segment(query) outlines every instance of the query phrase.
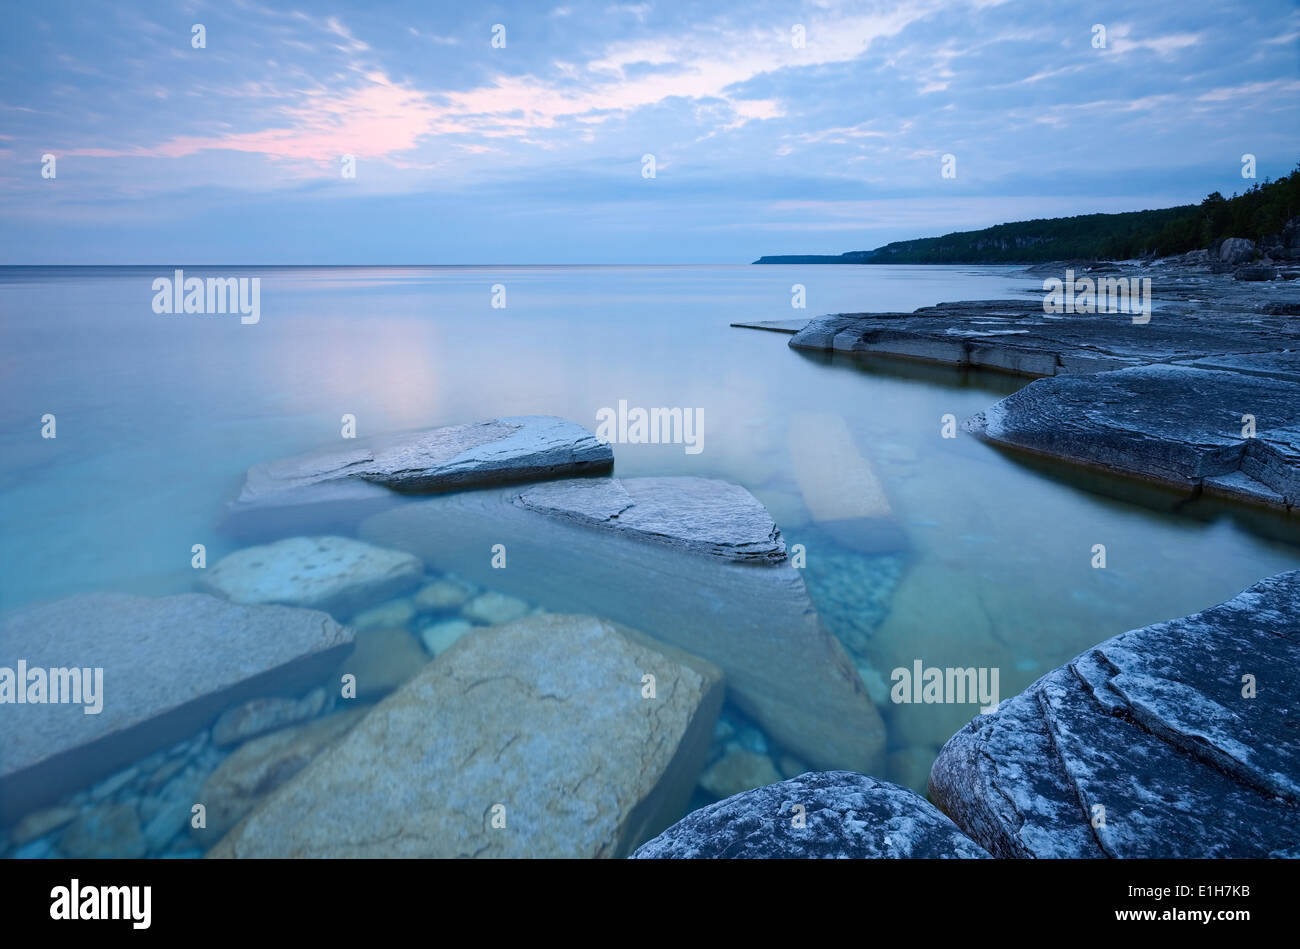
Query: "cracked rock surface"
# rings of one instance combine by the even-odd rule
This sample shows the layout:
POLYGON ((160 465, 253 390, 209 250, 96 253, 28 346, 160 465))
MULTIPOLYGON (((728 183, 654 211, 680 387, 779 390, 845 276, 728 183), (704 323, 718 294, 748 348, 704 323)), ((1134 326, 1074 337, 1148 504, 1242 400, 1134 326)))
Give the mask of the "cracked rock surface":
POLYGON ((260 804, 209 855, 219 857, 620 857, 663 827, 684 808, 705 759, 722 697, 722 674, 710 664, 599 618, 541 613, 462 638, 366 716, 348 734, 260 804), (654 697, 645 697, 646 674, 654 676, 654 697))
POLYGON ((966 836, 952 821, 916 793, 891 783, 848 771, 810 772, 791 779, 741 793, 695 811, 640 847, 632 856, 641 859, 697 859, 720 858, 760 859, 987 858, 990 854, 966 836))
POLYGON ((930 798, 969 835, 996 856, 1189 858, 1296 856, 1300 845, 1300 570, 1265 579, 1227 602, 1197 614, 1124 633, 1094 647, 954 735, 943 748, 930 774, 930 798), (1256 694, 1249 698, 1246 675, 1256 694))
POLYGON ((379 508, 392 501, 390 492, 431 492, 608 471, 613 466, 613 450, 580 425, 552 416, 519 416, 342 442, 342 446, 252 466, 237 500, 230 504, 227 529, 256 531, 259 515, 271 508, 298 520, 317 519, 321 525, 329 525, 331 517, 344 517, 367 504, 379 508))
POLYGON ((525 508, 602 528, 624 532, 689 551, 741 563, 780 563, 786 559, 785 544, 768 511, 744 487, 719 480, 693 477, 646 477, 627 479, 577 479, 545 483, 527 488, 519 494, 518 501, 525 508))

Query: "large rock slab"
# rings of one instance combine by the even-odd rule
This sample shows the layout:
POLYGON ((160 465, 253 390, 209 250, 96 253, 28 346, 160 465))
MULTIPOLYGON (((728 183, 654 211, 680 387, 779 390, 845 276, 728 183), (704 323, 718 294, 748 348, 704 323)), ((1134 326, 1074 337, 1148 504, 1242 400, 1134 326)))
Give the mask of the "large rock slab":
POLYGON ((631 535, 634 539, 658 543, 677 549, 741 563, 778 564, 787 559, 783 540, 766 509, 744 488, 727 482, 695 477, 651 477, 626 480, 610 479, 568 480, 537 485, 521 491, 518 496, 521 506, 552 516, 631 535))
POLYGON ((219 857, 620 857, 683 811, 707 752, 722 697, 721 672, 709 664, 595 617, 550 614, 530 617, 464 637, 400 690, 381 703, 334 746, 269 797, 209 854, 219 857), (645 697, 645 675, 654 675, 654 697, 645 697))
POLYGON ((954 735, 943 748, 930 774, 929 797, 975 840, 999 857, 1129 857, 1152 858, 1262 857, 1300 849, 1300 751, 1296 699, 1300 692, 1300 570, 1264 580, 1227 602, 1197 614, 1125 633, 1094 647, 954 735))
POLYGON ((230 505, 226 528, 238 533, 255 533, 265 520, 282 532, 296 524, 304 530, 354 522, 361 515, 393 504, 392 492, 431 492, 602 472, 613 467, 612 449, 578 424, 553 416, 519 416, 344 442, 339 446, 250 467, 238 499, 230 505))
POLYGON ((641 847, 632 856, 639 859, 706 859, 717 858, 764 859, 989 858, 989 854, 925 799, 900 786, 852 772, 834 771, 807 774, 736 795, 695 811, 641 847))
MULTIPOLYGON (((1218 305, 1224 289, 1197 283, 1194 288, 1157 286, 1153 292, 1162 297, 1181 296, 1189 301, 1153 309, 1146 323, 1134 323, 1132 313, 1045 314, 1040 294, 1037 300, 972 301, 941 304, 907 313, 836 314, 815 319, 789 340, 791 348, 811 351, 882 355, 971 368, 981 368, 1034 377, 1106 371, 1156 363, 1194 360, 1209 356, 1283 351, 1300 348, 1300 327, 1283 316, 1241 312, 1248 300, 1242 291, 1234 306, 1218 305), (1215 305, 1207 305, 1201 297, 1209 297, 1215 305)), ((1288 300, 1300 296, 1299 291, 1288 293, 1288 300)))
POLYGON ((84 706, 72 704, 4 704, 0 709, 5 725, 0 737, 0 823, 5 823, 144 756, 194 734, 225 709, 253 698, 297 695, 323 680, 352 648, 352 632, 321 612, 286 607, 233 604, 201 593, 152 598, 108 593, 84 594, 15 612, 0 619, 0 667, 15 669, 20 659, 30 668, 103 668, 103 705, 100 714, 85 714, 84 706))
POLYGON ((989 442, 1157 482, 1283 508, 1293 508, 1300 499, 1300 384, 1280 379, 1183 366, 1155 365, 1085 376, 1066 376, 1036 381, 971 419, 966 427, 989 442), (1254 416, 1256 429, 1253 438, 1243 436, 1244 416, 1254 416))
POLYGON ((730 697, 784 747, 818 767, 864 770, 879 764, 884 745, 883 724, 844 648, 820 623, 798 570, 786 558, 783 540, 766 512, 748 493, 729 483, 697 478, 646 478, 609 481, 560 482, 523 489, 469 492, 428 500, 376 515, 361 524, 362 535, 386 546, 414 551, 439 570, 450 570, 486 586, 506 591, 552 611, 592 613, 623 622, 717 664, 726 672, 730 697), (498 544, 505 545, 507 568, 492 568, 491 550, 498 544))
POLYGON ((240 603, 275 603, 323 610, 344 617, 420 585, 424 567, 418 558, 404 551, 384 549, 349 537, 291 537, 269 544, 241 549, 225 557, 200 575, 202 589, 240 603))

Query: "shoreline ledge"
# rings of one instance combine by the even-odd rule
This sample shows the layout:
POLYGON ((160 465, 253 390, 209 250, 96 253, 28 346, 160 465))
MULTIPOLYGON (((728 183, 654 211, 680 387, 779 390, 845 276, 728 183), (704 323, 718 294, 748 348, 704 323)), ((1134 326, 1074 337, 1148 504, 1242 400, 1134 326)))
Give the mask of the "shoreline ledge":
POLYGON ((1123 633, 1090 649, 963 728, 944 745, 930 774, 929 796, 963 831, 995 856, 1021 858, 1219 858, 1300 857, 1300 750, 1295 741, 1300 671, 1300 570, 1265 579, 1224 603, 1195 614, 1123 633))
MULTIPOLYGON (((1176 259, 1143 266, 1108 264, 1092 272, 1151 277, 1156 304, 1148 310, 1148 322, 1134 323, 1132 313, 1048 313, 1033 300, 993 300, 944 303, 907 313, 836 314, 813 319, 787 342, 795 350, 889 357, 1029 377, 1035 381, 963 423, 964 430, 999 447, 1186 491, 1189 497, 1204 495, 1293 514, 1300 505, 1300 284, 1295 281, 1246 282, 1176 259)), ((1067 264, 1032 267, 1033 274, 1053 274, 1067 264)))
MULTIPOLYGON (((989 443, 1183 489, 1190 495, 1221 497, 1291 511, 1300 503, 1300 383, 1227 371, 1159 364, 1114 371, 1037 380, 963 423, 964 429, 989 443), (1244 415, 1254 416, 1259 427, 1252 436, 1243 435, 1244 415)), ((1300 367, 1300 352, 1293 359, 1300 367)))
POLYGON ((286 531, 324 533, 326 527, 354 524, 359 512, 373 513, 397 502, 394 493, 430 493, 612 471, 614 451, 582 426, 559 417, 534 415, 509 417, 340 442, 341 445, 249 467, 239 498, 229 504, 223 528, 237 534, 286 531))
POLYGON ((1262 375, 1296 379, 1297 364, 1279 356, 1300 349, 1300 322, 1291 316, 1254 310, 1227 312, 1217 306, 1153 309, 1148 323, 1133 323, 1131 314, 1119 313, 1057 315, 1044 313, 1041 305, 1023 300, 945 302, 908 313, 834 314, 815 319, 792 337, 787 345, 798 350, 887 356, 973 369, 985 369, 1033 378, 1078 373, 1093 373, 1158 363, 1192 364, 1199 360, 1262 375))

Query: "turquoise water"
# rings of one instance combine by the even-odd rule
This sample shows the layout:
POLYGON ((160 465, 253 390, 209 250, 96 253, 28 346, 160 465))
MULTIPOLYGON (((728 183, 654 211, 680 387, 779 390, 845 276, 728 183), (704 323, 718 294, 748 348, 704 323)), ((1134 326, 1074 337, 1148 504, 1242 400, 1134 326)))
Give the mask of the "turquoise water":
MULTIPOLYGON (((243 545, 216 527, 251 464, 335 443, 343 414, 355 414, 359 435, 525 414, 557 414, 594 429, 598 409, 619 404, 702 408, 703 451, 688 455, 681 445, 615 445, 617 475, 691 474, 737 481, 765 503, 790 541, 808 544, 807 584, 817 607, 864 674, 889 728, 889 777, 918 788, 940 743, 976 712, 972 705, 895 706, 884 693, 891 669, 913 665, 998 668, 1003 699, 1085 648, 1118 632, 1211 606, 1267 575, 1300 566, 1300 531, 1295 522, 1202 504, 1182 505, 1163 493, 1023 462, 966 437, 941 438, 941 416, 967 418, 1028 380, 893 362, 870 363, 795 353, 783 335, 728 327, 732 321, 777 320, 863 310, 906 310, 947 300, 1007 297, 1040 285, 1005 267, 579 267, 186 269, 186 275, 261 276, 261 320, 252 326, 229 316, 168 316, 153 314, 151 281, 171 268, 0 268, 0 606, 6 608, 94 589, 157 595, 193 590, 191 546, 204 542, 210 563, 243 545), (842 419, 857 451, 878 475, 906 549, 876 556, 824 531, 809 511, 791 454, 790 428, 808 413, 842 419), (807 310, 791 309, 791 285, 807 287, 807 310), (41 438, 41 417, 56 414, 58 438, 41 438), (493 285, 506 287, 506 308, 492 308, 493 285), (1092 567, 1095 544, 1106 546, 1106 569, 1092 567)), ((782 753, 732 709, 729 728, 776 759, 782 753)))

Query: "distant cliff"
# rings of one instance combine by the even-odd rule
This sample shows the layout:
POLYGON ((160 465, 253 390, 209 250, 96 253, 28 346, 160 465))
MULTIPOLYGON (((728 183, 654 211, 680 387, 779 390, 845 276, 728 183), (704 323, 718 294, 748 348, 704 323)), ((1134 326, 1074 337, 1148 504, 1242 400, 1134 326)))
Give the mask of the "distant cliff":
POLYGON ((1275 181, 1257 184, 1244 193, 1226 199, 1216 191, 1197 205, 1110 214, 1095 214, 1007 223, 975 231, 953 233, 938 237, 894 242, 873 250, 848 252, 840 255, 790 255, 761 257, 755 264, 959 264, 1026 263, 1072 259, 1126 259, 1150 255, 1170 255, 1205 248, 1228 236, 1244 237, 1260 243, 1282 231, 1288 220, 1300 214, 1300 166, 1290 174, 1275 181))

